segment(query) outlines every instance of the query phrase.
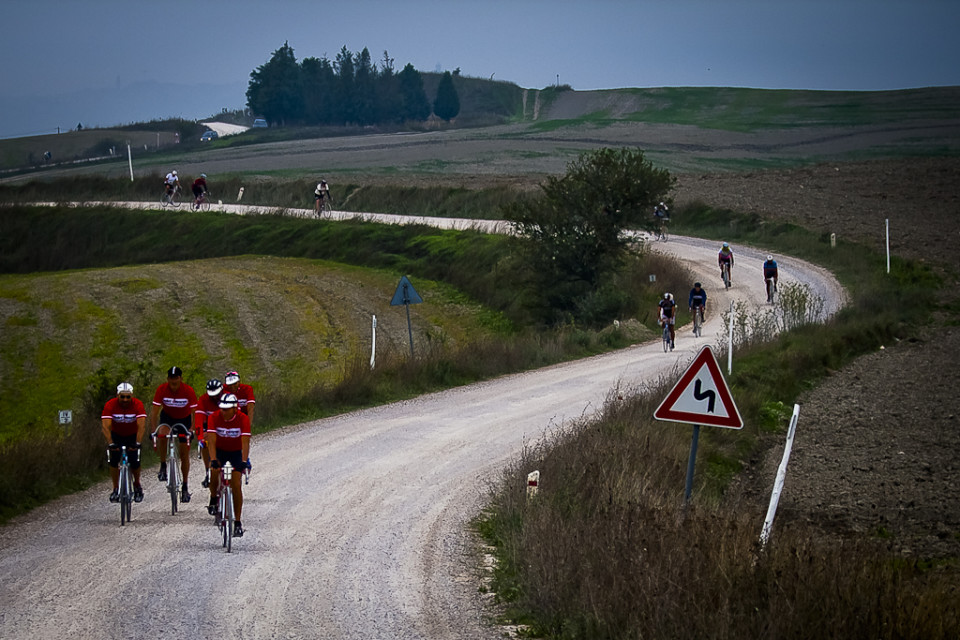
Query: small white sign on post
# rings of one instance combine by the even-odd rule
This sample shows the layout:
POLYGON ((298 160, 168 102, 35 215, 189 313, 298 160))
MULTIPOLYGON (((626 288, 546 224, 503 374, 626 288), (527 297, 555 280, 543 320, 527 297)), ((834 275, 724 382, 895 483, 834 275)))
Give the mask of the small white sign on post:
POLYGON ((529 473, 527 477, 527 495, 528 499, 535 497, 538 493, 540 473, 538 469, 529 473))
POLYGON ((72 410, 59 410, 59 424, 63 426, 69 426, 72 422, 72 410))

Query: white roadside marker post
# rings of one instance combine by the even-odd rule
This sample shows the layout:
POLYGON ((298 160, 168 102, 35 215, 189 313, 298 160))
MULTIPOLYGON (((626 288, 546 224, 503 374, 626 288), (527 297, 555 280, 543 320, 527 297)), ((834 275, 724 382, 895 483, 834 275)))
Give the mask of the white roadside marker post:
POLYGON ((534 498, 538 494, 540 473, 539 470, 534 470, 527 475, 527 498, 530 499, 534 498))

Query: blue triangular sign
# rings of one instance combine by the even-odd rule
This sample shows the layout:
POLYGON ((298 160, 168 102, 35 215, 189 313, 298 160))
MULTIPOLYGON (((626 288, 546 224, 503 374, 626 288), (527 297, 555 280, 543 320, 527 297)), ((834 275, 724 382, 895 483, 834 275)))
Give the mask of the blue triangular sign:
POLYGON ((395 293, 391 301, 391 306, 422 303, 423 299, 418 294, 409 280, 406 276, 402 276, 395 293))

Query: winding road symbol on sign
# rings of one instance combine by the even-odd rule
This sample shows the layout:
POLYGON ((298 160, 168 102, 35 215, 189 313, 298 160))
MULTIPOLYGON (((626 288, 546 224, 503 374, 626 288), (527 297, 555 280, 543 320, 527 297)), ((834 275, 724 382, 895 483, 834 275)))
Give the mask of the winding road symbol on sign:
POLYGON ((702 425, 738 429, 742 428, 743 422, 729 389, 709 345, 702 348, 688 368, 654 413, 655 419, 702 425))

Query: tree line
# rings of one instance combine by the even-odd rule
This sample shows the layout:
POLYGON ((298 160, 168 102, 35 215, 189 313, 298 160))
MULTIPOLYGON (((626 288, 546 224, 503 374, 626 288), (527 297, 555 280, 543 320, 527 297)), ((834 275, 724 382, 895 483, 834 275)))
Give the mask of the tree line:
POLYGON ((421 73, 409 63, 396 73, 393 60, 385 50, 379 63, 373 62, 367 47, 358 53, 351 53, 344 45, 334 59, 310 57, 297 61, 292 48, 286 41, 268 61, 251 72, 246 95, 248 108, 273 125, 357 125, 361 126, 400 123, 408 121, 425 121, 431 114, 448 121, 457 116, 460 110, 459 98, 453 79, 460 71, 445 72, 440 81, 434 101, 430 102, 425 92, 421 73))

